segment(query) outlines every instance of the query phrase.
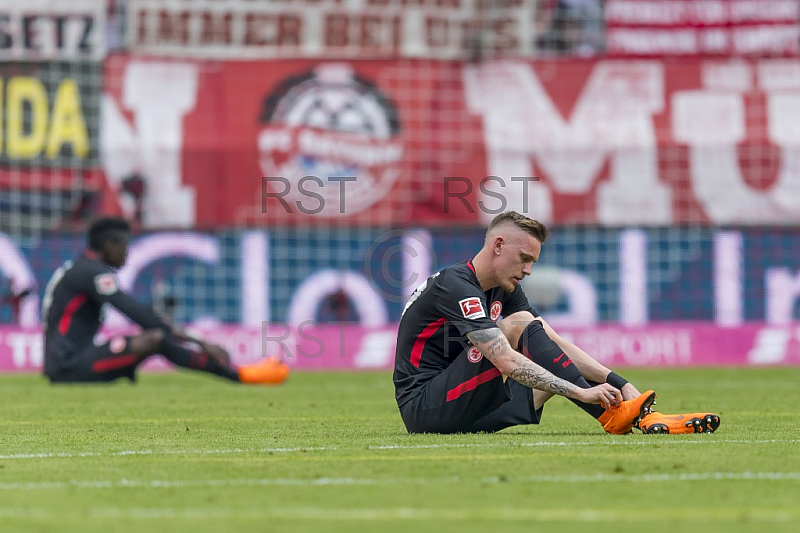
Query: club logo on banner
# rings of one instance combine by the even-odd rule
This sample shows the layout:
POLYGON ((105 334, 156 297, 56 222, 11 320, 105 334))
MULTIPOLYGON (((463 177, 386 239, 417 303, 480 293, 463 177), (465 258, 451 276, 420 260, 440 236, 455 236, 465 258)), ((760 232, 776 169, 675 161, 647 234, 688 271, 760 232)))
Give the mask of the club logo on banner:
POLYGON ((396 105, 371 82, 355 74, 348 64, 330 62, 302 75, 287 78, 264 99, 261 121, 263 126, 258 135, 260 166, 264 176, 283 178, 278 182, 271 182, 274 192, 285 196, 284 210, 328 217, 348 216, 365 210, 386 196, 399 176, 404 152, 402 143, 398 138, 401 128, 396 105))

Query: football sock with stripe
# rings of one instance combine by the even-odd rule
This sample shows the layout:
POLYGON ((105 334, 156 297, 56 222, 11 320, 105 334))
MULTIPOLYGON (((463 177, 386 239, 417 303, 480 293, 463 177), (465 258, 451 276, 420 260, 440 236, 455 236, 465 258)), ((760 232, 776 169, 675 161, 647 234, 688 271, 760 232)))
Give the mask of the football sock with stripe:
MULTIPOLYGON (((582 388, 589 388, 593 387, 584 378, 575 365, 564 352, 546 333, 540 322, 534 321, 524 329, 519 341, 519 346, 521 353, 551 373, 582 388)), ((597 420, 606 410, 599 404, 589 404, 573 399, 568 399, 597 420)))
POLYGON ((235 381, 239 382, 239 375, 237 370, 229 366, 224 365, 220 363, 215 359, 205 354, 192 351, 185 348, 169 338, 165 338, 159 347, 159 353, 173 363, 182 367, 206 372, 226 378, 235 381))

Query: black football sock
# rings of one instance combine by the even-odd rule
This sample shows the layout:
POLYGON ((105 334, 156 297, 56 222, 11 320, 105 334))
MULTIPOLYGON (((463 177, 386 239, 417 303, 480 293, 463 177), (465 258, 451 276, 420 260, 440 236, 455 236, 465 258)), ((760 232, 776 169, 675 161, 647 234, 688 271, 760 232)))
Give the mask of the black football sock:
MULTIPOLYGON (((589 388, 593 387, 584 378, 575 365, 564 352, 547 334, 539 321, 534 321, 526 327, 521 335, 518 347, 523 355, 558 377, 583 388, 589 388)), ((569 400, 596 419, 604 413, 605 409, 600 404, 590 404, 569 398, 569 400)))
POLYGON ((162 341, 159 349, 159 353, 176 365, 186 368, 207 372, 216 375, 238 382, 239 380, 239 375, 236 369, 222 364, 207 354, 194 352, 181 346, 171 339, 167 338, 162 341))

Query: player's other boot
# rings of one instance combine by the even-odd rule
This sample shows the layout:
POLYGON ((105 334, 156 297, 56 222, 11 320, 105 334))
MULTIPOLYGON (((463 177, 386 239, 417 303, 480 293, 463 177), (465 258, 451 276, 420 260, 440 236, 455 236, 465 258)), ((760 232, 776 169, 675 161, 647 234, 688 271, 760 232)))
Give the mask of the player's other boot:
POLYGON ((283 383, 287 378, 289 374, 289 367, 277 357, 269 357, 252 364, 243 366, 238 369, 240 382, 250 384, 260 384, 277 385, 283 383))
POLYGON ((668 415, 657 412, 650 412, 643 417, 637 427, 645 434, 679 434, 712 433, 720 426, 720 417, 712 413, 696 413, 672 415, 668 415))
POLYGON ((620 405, 609 407, 598 419, 606 432, 617 435, 630 433, 633 426, 639 422, 643 416, 648 413, 656 398, 656 392, 649 390, 636 398, 627 401, 623 401, 620 405))

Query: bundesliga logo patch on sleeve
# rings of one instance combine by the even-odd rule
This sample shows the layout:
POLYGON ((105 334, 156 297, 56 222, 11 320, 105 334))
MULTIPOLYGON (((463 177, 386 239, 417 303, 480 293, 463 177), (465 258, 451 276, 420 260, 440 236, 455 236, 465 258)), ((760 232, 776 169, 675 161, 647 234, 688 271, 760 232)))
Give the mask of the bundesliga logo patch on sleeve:
POLYGON ((116 281, 113 274, 102 274, 95 277, 95 284, 97 292, 102 295, 109 295, 114 294, 118 290, 116 281))
POLYGON ((462 313, 465 318, 470 319, 484 318, 486 316, 479 297, 473 297, 458 301, 462 313))

